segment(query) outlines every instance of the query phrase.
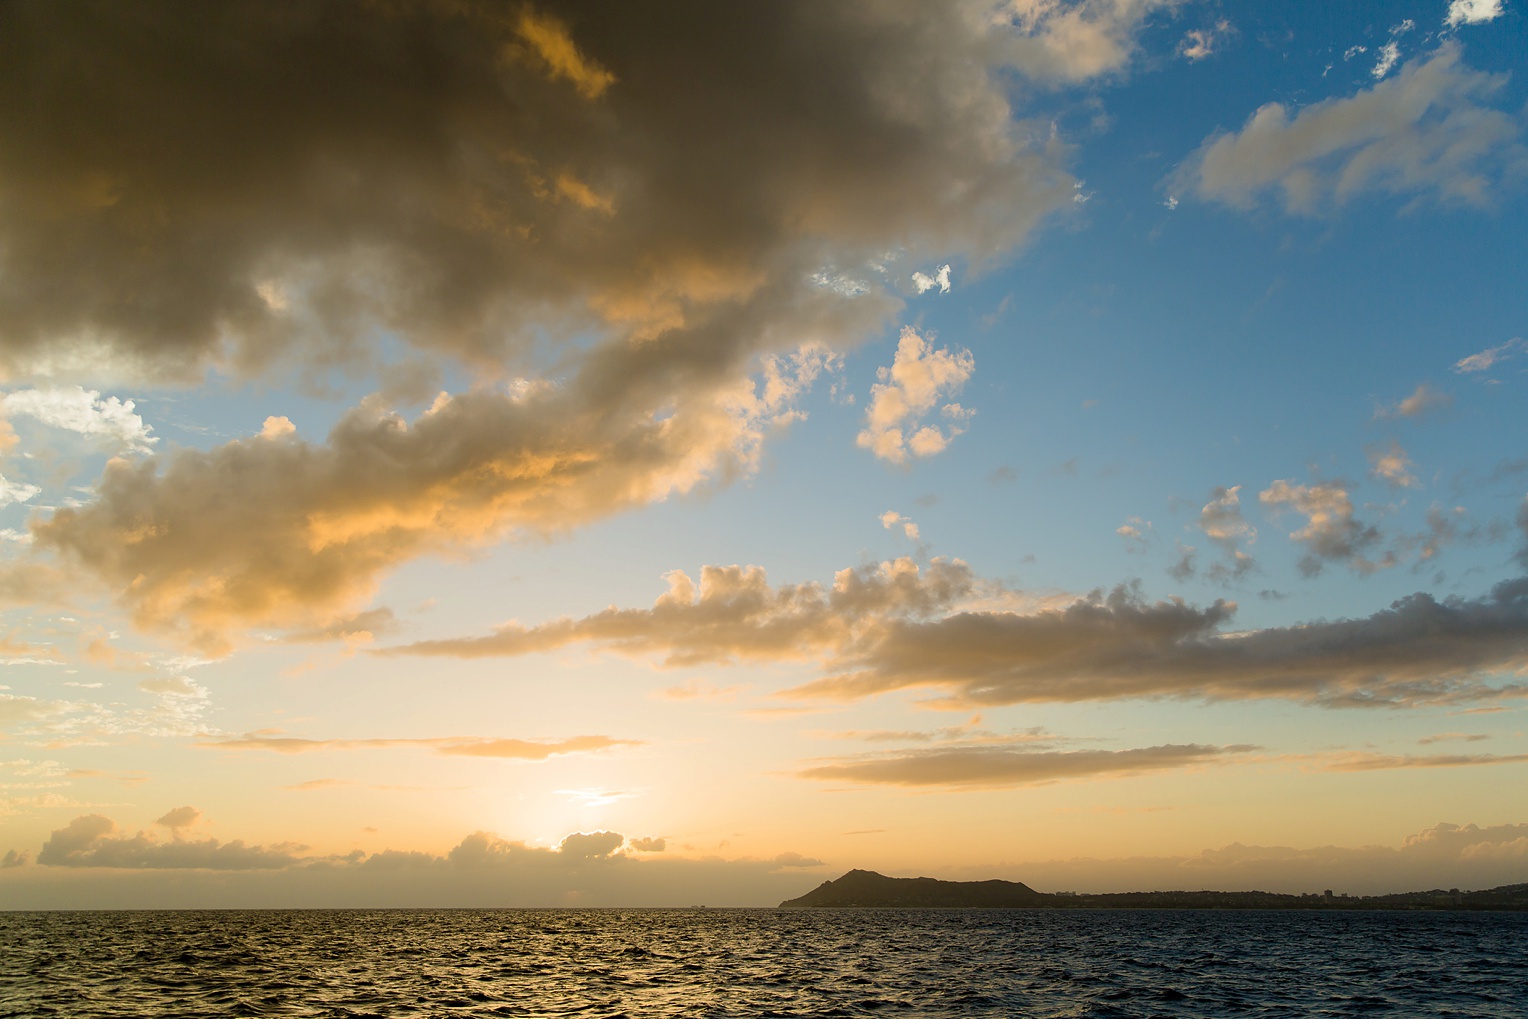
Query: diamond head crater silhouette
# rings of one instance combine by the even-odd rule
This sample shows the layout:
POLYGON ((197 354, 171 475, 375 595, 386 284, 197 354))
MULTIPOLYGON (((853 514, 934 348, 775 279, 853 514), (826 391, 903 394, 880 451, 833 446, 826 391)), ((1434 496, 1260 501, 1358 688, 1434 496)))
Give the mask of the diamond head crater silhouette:
POLYGON ((836 880, 827 881, 805 895, 782 902, 779 908, 1045 908, 1280 909, 1493 910, 1528 911, 1528 884, 1514 884, 1486 890, 1437 889, 1376 896, 1335 895, 1331 892, 1290 894, 1255 891, 1158 891, 1091 894, 1069 892, 1041 893, 1022 883, 1002 880, 948 881, 925 877, 895 878, 855 868, 836 880))

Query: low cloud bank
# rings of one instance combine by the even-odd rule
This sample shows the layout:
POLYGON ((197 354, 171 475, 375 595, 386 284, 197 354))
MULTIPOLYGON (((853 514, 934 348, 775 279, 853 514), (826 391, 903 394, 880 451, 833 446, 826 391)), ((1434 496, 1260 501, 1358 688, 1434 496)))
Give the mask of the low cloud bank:
POLYGON ((126 833, 107 817, 91 813, 53 832, 30 863, 30 853, 14 849, 6 856, 5 899, 12 908, 102 908, 388 906, 611 906, 764 905, 782 901, 822 878, 813 874, 823 861, 789 852, 767 860, 673 857, 661 836, 628 837, 612 831, 575 832, 554 848, 534 847, 479 830, 443 854, 391 850, 322 855, 301 844, 249 845, 240 840, 161 838, 150 832, 126 833))
MULTIPOLYGON (((29 851, 10 849, 0 875, 9 908, 342 907, 398 907, 774 905, 852 866, 877 868, 873 858, 832 863, 788 852, 768 860, 675 857, 657 853, 664 840, 656 837, 629 838, 609 831, 572 833, 556 848, 532 847, 485 832, 472 833, 445 854, 395 851, 318 856, 299 845, 249 846, 240 841, 164 841, 143 832, 127 836, 109 818, 86 814, 53 834, 31 863, 29 851)), ((1166 889, 1263 890, 1294 893, 1326 890, 1357 895, 1437 888, 1485 888, 1522 881, 1528 862, 1528 823, 1486 826, 1441 823, 1405 838, 1400 846, 1318 847, 1249 846, 1239 843, 1178 857, 1082 858, 936 871, 932 876, 955 880, 997 877, 1023 881, 1042 891, 1072 890, 1094 892, 1166 889)))
POLYGON ((1040 890, 1072 890, 1098 892, 1169 889, 1260 890, 1288 893, 1318 892, 1330 889, 1339 894, 1365 895, 1437 888, 1480 889, 1521 882, 1528 876, 1528 824, 1505 824, 1485 827, 1441 823, 1406 837, 1401 846, 1322 847, 1306 848, 1234 844, 1189 856, 1058 860, 1003 868, 1002 874, 980 871, 981 876, 1016 876, 1040 890))

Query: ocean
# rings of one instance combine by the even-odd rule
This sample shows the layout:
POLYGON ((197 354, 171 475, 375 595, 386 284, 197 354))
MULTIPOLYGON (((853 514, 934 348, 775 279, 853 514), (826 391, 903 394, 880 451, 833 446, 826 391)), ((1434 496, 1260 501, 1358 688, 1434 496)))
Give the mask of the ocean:
POLYGON ((497 910, 0 912, 0 1017, 303 1017, 767 1017, 771 1016, 1254 1017, 1373 1016, 1521 1018, 1528 1015, 1528 913, 1084 910, 497 910))

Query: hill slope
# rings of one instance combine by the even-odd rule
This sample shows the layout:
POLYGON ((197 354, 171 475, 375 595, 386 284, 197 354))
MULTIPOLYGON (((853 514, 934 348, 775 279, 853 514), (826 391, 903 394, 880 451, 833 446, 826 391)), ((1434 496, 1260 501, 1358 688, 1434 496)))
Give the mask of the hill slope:
POLYGON ((999 880, 960 882, 926 878, 890 878, 875 872, 855 869, 799 897, 780 903, 781 908, 844 907, 940 908, 1067 908, 1270 909, 1335 910, 1441 910, 1528 911, 1528 884, 1510 885, 1488 890, 1466 891, 1437 889, 1376 896, 1295 895, 1257 891, 1158 891, 1091 894, 1037 892, 1022 883, 999 880))

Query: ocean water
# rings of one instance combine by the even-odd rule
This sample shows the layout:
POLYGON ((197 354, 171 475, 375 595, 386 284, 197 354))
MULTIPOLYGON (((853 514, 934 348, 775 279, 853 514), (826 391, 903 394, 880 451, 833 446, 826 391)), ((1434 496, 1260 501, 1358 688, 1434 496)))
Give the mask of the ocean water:
POLYGON ((1463 913, 949 910, 379 910, 0 913, 0 1017, 137 1017, 285 1016, 696 1017, 839 1016, 1170 1017, 1460 1016, 1520 1019, 1528 1014, 1528 915, 1463 913))

